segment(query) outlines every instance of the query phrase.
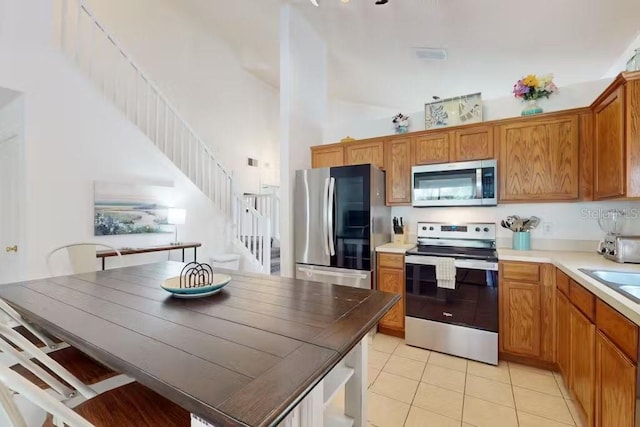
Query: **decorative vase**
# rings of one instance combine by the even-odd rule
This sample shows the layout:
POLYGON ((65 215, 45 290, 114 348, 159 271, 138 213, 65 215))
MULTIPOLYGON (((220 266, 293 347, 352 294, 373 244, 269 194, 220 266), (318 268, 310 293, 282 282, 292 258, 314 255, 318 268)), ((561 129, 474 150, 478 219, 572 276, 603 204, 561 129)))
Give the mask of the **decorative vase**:
POLYGON ((396 127, 396 132, 397 134, 401 134, 408 133, 408 125, 400 125, 396 127))
POLYGON ((640 48, 636 49, 635 48, 635 53, 627 63, 626 70, 630 72, 635 71, 640 71, 640 48))
POLYGON ((539 114, 543 112, 543 110, 538 104, 538 100, 536 99, 534 100, 529 100, 525 101, 525 106, 522 111, 520 115, 525 116, 539 114))

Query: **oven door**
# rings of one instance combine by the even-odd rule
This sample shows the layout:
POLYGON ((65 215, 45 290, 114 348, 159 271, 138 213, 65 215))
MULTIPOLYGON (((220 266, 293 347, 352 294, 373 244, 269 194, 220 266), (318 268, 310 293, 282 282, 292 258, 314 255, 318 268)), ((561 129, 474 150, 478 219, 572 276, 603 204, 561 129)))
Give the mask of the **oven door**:
POLYGON ((435 266, 424 263, 422 256, 406 256, 406 316, 478 329, 493 332, 498 332, 498 268, 497 263, 483 261, 456 259, 456 290, 438 288, 436 279, 435 266))
POLYGON ((413 207, 439 206, 496 205, 497 201, 496 186, 497 188, 496 160, 491 160, 420 166, 412 167, 413 207))

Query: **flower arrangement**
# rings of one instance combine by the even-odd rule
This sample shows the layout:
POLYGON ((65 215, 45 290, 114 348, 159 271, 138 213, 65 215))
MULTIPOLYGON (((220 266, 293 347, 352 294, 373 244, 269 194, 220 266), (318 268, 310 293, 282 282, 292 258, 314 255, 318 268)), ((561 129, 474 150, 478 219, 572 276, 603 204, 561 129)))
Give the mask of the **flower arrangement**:
POLYGON ((539 77, 534 74, 530 74, 520 80, 514 85, 513 90, 514 95, 516 98, 520 98, 526 101, 536 100, 544 97, 548 99, 550 95, 558 91, 558 87, 553 83, 553 75, 551 74, 539 77))
POLYGON ((409 116, 406 116, 400 113, 393 117, 392 123, 394 124, 397 133, 406 133, 408 132, 409 122, 409 116))

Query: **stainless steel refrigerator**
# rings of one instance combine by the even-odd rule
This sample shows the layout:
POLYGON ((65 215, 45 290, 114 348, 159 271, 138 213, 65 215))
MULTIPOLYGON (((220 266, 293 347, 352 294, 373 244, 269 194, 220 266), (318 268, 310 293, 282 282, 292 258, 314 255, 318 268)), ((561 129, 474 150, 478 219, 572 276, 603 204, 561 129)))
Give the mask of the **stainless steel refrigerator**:
POLYGON ((374 274, 376 265, 375 246, 390 242, 391 233, 390 208, 385 206, 385 173, 370 164, 349 166, 301 170, 296 172, 294 204, 294 244, 296 267, 296 278, 364 288, 372 288, 375 281, 374 274))

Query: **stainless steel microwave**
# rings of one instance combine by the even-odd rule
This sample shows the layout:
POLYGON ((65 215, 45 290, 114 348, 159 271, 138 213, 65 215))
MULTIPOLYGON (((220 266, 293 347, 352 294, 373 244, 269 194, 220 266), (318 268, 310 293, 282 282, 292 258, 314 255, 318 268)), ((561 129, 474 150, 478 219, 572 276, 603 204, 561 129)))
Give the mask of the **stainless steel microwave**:
POLYGON ((417 207, 460 206, 495 206, 497 202, 497 160, 483 160, 478 161, 416 166, 412 167, 412 206, 417 207))

